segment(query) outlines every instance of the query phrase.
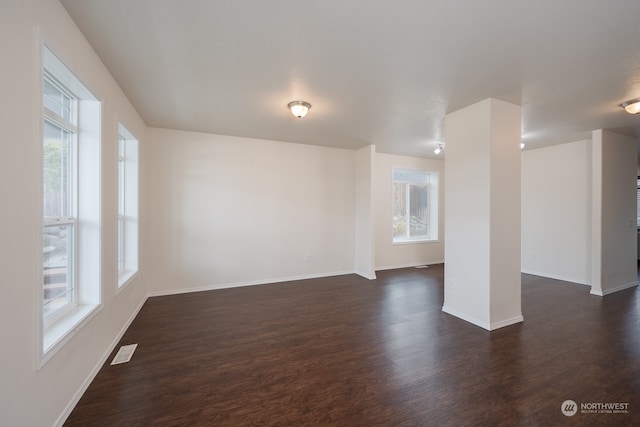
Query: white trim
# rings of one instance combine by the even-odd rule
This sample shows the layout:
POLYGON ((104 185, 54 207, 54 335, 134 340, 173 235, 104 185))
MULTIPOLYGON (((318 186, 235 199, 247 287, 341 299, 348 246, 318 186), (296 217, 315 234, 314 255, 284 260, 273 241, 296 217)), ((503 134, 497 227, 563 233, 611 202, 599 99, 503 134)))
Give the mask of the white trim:
POLYGON ((442 242, 438 239, 417 239, 415 240, 404 240, 392 241, 392 246, 398 245, 419 244, 439 243, 442 242))
POLYGON ((35 176, 35 198, 33 206, 37 207, 34 211, 36 216, 33 223, 38 225, 34 229, 35 246, 36 250, 34 268, 36 281, 33 285, 35 296, 34 301, 38 304, 34 311, 35 315, 36 337, 34 356, 33 360, 35 371, 39 370, 43 362, 43 343, 45 331, 42 310, 44 299, 42 288, 44 281, 44 272, 42 267, 44 262, 43 246, 44 208, 42 200, 44 189, 43 170, 44 166, 43 153, 44 127, 42 104, 42 95, 44 88, 42 73, 44 66, 44 39, 41 29, 36 27, 35 50, 34 87, 38 90, 32 92, 37 96, 33 104, 36 112, 33 116, 35 121, 34 132, 38 134, 34 141, 34 148, 37 159, 37 168, 34 172, 35 176))
POLYGON ((263 285, 301 280, 329 277, 342 275, 357 274, 352 270, 350 271, 343 271, 319 274, 314 274, 281 278, 277 278, 265 280, 261 280, 242 282, 227 283, 197 287, 172 290, 149 292, 148 295, 150 297, 171 295, 195 292, 241 287, 263 285))
POLYGON ((480 327, 487 330, 490 330, 490 324, 463 313, 457 310, 448 307, 443 304, 442 311, 448 314, 452 315, 470 323, 480 327))
POLYGON ((77 404, 106 361, 113 350, 129 327, 135 319, 146 301, 148 297, 144 297, 139 304, 130 317, 121 329, 98 362, 94 367, 81 386, 67 405, 54 424, 55 427, 62 426, 77 404))
POLYGON ((408 268, 426 265, 433 265, 444 264, 444 260, 440 261, 436 261, 420 263, 415 263, 398 265, 386 266, 376 267, 375 270, 378 271, 390 270, 397 269, 408 268))
POLYGON ((456 310, 443 305, 442 311, 448 314, 452 315, 470 323, 480 327, 486 330, 491 331, 508 326, 518 323, 525 321, 521 314, 517 316, 507 319, 502 320, 497 322, 488 323, 480 320, 456 310))
POLYGON ((371 274, 367 272, 361 272, 355 271, 354 273, 366 279, 371 280, 376 280, 377 278, 375 274, 375 271, 371 274))
POLYGON ((37 367, 38 371, 49 360, 74 336, 92 319, 104 308, 101 304, 80 304, 45 330, 42 339, 40 352, 41 356, 37 367))
POLYGON ((521 273, 526 274, 558 280, 582 285, 591 286, 591 282, 587 280, 579 279, 571 277, 551 274, 531 271, 529 270, 522 270, 521 273))
POLYGON ((636 280, 635 282, 631 282, 626 284, 620 285, 613 288, 608 289, 604 290, 600 289, 593 289, 592 287, 590 294, 603 297, 604 296, 617 292, 628 289, 638 286, 638 282, 636 280))
POLYGON ((135 280, 138 276, 139 270, 134 271, 125 271, 124 273, 120 273, 118 277, 118 283, 116 291, 116 296, 129 284, 135 280))
POLYGON ((515 324, 525 321, 521 313, 520 315, 507 319, 497 322, 492 322, 490 326, 490 330, 492 331, 501 328, 509 326, 515 324))
POLYGON ((44 46, 42 61, 43 68, 50 70, 49 73, 56 77, 56 80, 68 91, 74 94, 77 99, 82 99, 95 101, 99 101, 85 83, 69 70, 75 66, 67 66, 68 62, 76 65, 74 61, 66 61, 66 58, 60 58, 58 55, 64 50, 50 47, 55 44, 50 42, 50 40, 42 38, 42 42, 44 46), (69 78, 66 74, 72 75, 75 78, 69 78))
MULTIPOLYGON (((45 120, 52 124, 52 125, 57 126, 61 129, 71 134, 77 134, 78 128, 68 121, 56 113, 52 111, 46 107, 43 107, 44 116, 45 120)), ((53 75, 47 78, 50 82, 55 81, 53 75)), ((76 101, 76 98, 72 98, 72 100, 76 101)))

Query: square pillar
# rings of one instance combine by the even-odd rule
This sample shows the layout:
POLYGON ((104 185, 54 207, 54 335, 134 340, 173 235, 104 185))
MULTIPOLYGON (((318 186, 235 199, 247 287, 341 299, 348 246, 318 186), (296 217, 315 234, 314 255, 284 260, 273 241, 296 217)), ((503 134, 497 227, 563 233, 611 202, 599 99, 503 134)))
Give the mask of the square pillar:
POLYGON ((601 296, 637 286, 637 227, 636 198, 637 186, 637 142, 634 138, 601 129, 593 131, 592 136, 592 283, 591 294, 601 296))
POLYGON ((373 195, 373 180, 375 168, 375 145, 369 145, 356 151, 355 158, 355 258, 355 273, 370 280, 376 279, 375 266, 375 241, 373 195))
POLYGON ((492 330, 523 321, 521 310, 521 269, 520 265, 521 243, 521 106, 494 99, 487 99, 447 115, 445 121, 445 293, 443 311, 491 331, 492 330))

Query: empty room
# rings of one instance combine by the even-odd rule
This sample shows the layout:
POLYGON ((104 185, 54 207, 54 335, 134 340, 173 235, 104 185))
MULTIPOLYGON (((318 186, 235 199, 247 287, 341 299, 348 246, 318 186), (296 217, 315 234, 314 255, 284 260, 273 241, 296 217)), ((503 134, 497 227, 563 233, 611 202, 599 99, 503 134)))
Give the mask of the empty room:
POLYGON ((640 233, 640 49, 640 2, 417 0, 292 1, 6 0, 0 4, 0 45, 6 61, 0 70, 3 91, 1 192, 3 203, 0 282, 1 357, 0 426, 290 426, 636 425, 640 424, 640 303, 638 284, 640 233))

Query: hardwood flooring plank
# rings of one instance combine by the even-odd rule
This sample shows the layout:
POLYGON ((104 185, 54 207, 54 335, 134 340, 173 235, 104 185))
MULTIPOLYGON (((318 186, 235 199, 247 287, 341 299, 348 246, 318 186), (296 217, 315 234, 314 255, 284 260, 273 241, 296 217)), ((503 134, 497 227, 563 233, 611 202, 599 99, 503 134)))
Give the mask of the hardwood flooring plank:
POLYGON ((423 269, 403 269, 378 272, 378 279, 371 281, 352 275, 150 298, 121 340, 121 345, 139 343, 130 363, 114 366, 104 365, 64 425, 69 426, 349 426, 582 425, 640 425, 640 302, 637 289, 630 289, 602 298, 589 295, 589 287, 523 274, 522 306, 525 322, 490 332, 443 313, 443 265, 423 269), (629 402, 629 414, 577 414, 569 419, 560 412, 561 402, 570 399, 579 403, 600 402, 629 402))

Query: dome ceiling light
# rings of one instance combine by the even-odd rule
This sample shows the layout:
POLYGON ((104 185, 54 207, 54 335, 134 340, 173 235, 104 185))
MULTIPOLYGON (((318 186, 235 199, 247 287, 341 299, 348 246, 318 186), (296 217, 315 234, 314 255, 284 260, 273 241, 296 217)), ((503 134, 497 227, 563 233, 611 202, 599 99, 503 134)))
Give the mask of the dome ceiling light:
POLYGON ((298 118, 302 118, 305 117, 312 105, 304 101, 292 101, 287 105, 293 115, 298 118))
POLYGON ((624 108, 629 114, 640 114, 640 99, 635 99, 627 101, 626 101, 620 104, 620 106, 624 108))

